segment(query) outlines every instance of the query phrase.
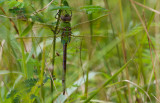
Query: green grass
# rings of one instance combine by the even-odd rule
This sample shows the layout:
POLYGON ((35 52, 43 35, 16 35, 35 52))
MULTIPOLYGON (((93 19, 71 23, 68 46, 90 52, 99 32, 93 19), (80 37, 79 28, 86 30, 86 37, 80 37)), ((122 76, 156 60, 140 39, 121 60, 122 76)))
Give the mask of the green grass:
POLYGON ((148 0, 136 1, 148 7, 148 9, 136 4, 133 0, 101 0, 103 1, 95 0, 67 0, 71 8, 62 5, 64 0, 55 0, 50 4, 51 0, 24 0, 22 3, 15 0, 2 0, 0 3, 0 78, 0 103, 71 103, 101 103, 105 102, 126 103, 141 103, 145 102, 150 103, 155 103, 160 101, 159 84, 159 37, 159 22, 158 15, 149 8, 152 8, 158 11, 159 9, 158 1, 148 0), (63 46, 61 42, 61 35, 60 26, 62 21, 61 18, 65 11, 69 11, 72 10, 72 18, 71 22, 72 30, 72 38, 67 47, 67 61, 66 84, 66 94, 63 95, 62 81, 63 67, 63 46), (37 14, 34 12, 39 11, 37 14), (57 13, 57 19, 55 18, 57 13))

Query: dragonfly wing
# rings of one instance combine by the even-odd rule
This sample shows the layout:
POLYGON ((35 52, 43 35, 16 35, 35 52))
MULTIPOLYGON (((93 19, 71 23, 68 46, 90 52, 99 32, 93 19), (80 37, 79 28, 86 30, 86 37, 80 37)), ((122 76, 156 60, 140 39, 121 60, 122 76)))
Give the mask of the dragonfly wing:
POLYGON ((66 31, 65 33, 65 30, 62 34, 61 40, 62 44, 69 43, 71 40, 71 35, 70 37, 71 33, 70 31, 66 31))

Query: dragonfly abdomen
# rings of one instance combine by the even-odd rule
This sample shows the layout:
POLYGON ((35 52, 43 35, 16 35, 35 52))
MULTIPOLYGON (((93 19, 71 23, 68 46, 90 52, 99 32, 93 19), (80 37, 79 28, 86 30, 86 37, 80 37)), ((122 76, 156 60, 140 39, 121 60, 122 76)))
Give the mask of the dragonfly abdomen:
POLYGON ((63 91, 63 95, 65 95, 65 91, 66 87, 65 82, 66 78, 65 80, 66 76, 66 69, 67 55, 67 42, 68 44, 71 40, 71 26, 70 22, 71 20, 71 16, 68 14, 64 14, 66 15, 62 15, 61 18, 62 22, 61 23, 61 29, 62 27, 61 31, 62 31, 61 37, 61 41, 63 45, 63 72, 62 81, 63 91))
POLYGON ((65 80, 66 76, 66 68, 67 54, 67 43, 63 44, 63 73, 62 80, 63 92, 63 96, 65 93, 65 89, 66 87, 65 82, 66 78, 65 80))

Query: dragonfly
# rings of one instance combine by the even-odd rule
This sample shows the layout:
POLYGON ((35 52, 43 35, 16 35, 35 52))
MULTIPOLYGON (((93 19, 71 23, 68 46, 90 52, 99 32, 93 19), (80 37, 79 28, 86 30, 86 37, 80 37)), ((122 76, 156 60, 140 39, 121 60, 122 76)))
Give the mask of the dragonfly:
MULTIPOLYGON (((83 22, 76 25, 72 27, 71 27, 72 11, 71 9, 65 10, 66 9, 61 9, 61 13, 60 22, 61 20, 60 25, 60 27, 58 28, 61 35, 60 34, 61 38, 61 42, 63 45, 63 66, 62 81, 63 95, 65 95, 66 85, 65 80, 66 82, 66 75, 67 65, 66 67, 67 61, 67 46, 70 41, 71 41, 71 37, 88 37, 86 36, 78 36, 72 35, 72 31, 70 31, 80 25, 87 23, 89 23, 93 21, 99 20, 101 18, 110 15, 108 14, 107 14, 92 20, 83 22)), ((41 23, 37 23, 37 25, 40 25, 51 28, 53 30, 55 27, 55 25, 51 24, 41 23)), ((17 37, 17 39, 21 38, 25 39, 32 38, 50 38, 54 36, 52 36, 42 37, 44 36, 39 37, 33 36, 35 37, 17 37)), ((63 5, 65 8, 69 8, 68 2, 65 0, 64 0, 63 5)), ((101 37, 103 38, 108 36, 102 36, 92 35, 92 37, 101 37)), ((59 35, 56 35, 56 37, 59 37, 59 35)), ((59 12, 56 14, 57 16, 59 13, 59 12)), ((55 15, 56 20, 57 18, 55 15)), ((17 18, 20 19, 20 18, 21 17, 17 18)), ((24 19, 23 20, 24 22, 24 19)), ((35 22, 34 23, 35 25, 35 22)))
MULTIPOLYGON (((65 94, 66 85, 65 87, 66 83, 65 85, 66 76, 66 72, 67 66, 66 68, 67 56, 67 45, 71 40, 71 32, 72 34, 71 29, 71 25, 70 21, 71 23, 72 12, 72 10, 70 15, 67 11, 66 9, 65 11, 61 11, 62 13, 61 18, 60 16, 61 22, 60 26, 61 28, 60 30, 62 31, 61 36, 61 42, 63 45, 63 70, 62 81, 63 91, 63 95, 65 95, 65 94)), ((63 1, 64 6, 69 6, 67 1, 65 1, 67 0, 63 1)))

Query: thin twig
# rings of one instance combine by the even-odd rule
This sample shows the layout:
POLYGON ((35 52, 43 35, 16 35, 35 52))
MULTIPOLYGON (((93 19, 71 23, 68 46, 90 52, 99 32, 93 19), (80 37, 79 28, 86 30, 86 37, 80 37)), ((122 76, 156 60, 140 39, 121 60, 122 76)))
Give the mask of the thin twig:
POLYGON ((160 103, 160 101, 157 97, 153 95, 153 93, 150 94, 160 103))
MULTIPOLYGON (((12 25, 16 31, 19 36, 19 32, 15 24, 11 18, 9 18, 10 21, 12 25)), ((0 7, 1 10, 6 17, 8 17, 6 13, 2 7, 0 7)))
POLYGON ((16 17, 9 17, 4 15, 0 15, 1 17, 10 18, 15 18, 16 20, 16 17))
POLYGON ((95 21, 103 17, 110 15, 111 14, 106 14, 104 15, 99 17, 91 20, 87 21, 77 24, 71 28, 75 28, 80 25, 92 22, 93 21, 95 21))
POLYGON ((82 37, 79 50, 80 52, 79 51, 80 55, 79 53, 80 57, 80 62, 81 68, 83 75, 84 83, 85 81, 84 75, 85 75, 83 66, 82 59, 82 43, 83 39, 82 37))
POLYGON ((54 82, 54 81, 51 71, 49 69, 48 67, 48 70, 53 83, 56 91, 57 93, 58 91, 54 82))
POLYGON ((158 14, 160 14, 160 12, 154 9, 144 5, 138 2, 134 1, 133 0, 134 3, 140 6, 149 10, 158 14))
MULTIPOLYGON (((55 36, 31 36, 27 37, 16 37, 16 39, 26 39, 39 38, 47 38, 51 39, 55 36)), ((87 36, 79 35, 75 36, 77 35, 71 35, 71 37, 75 37, 84 38, 90 38, 91 36, 87 36)), ((98 38, 97 37, 103 38, 107 38, 109 36, 102 36, 96 35, 92 35, 92 37, 98 38)), ((57 35, 56 38, 61 37, 60 35, 57 35)))
POLYGON ((39 10, 38 10, 31 15, 39 14, 38 13, 43 11, 49 7, 52 3, 54 0, 53 0, 49 3, 43 8, 39 10))

